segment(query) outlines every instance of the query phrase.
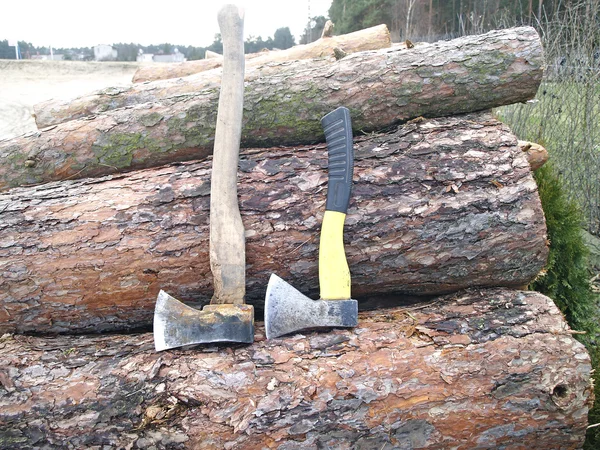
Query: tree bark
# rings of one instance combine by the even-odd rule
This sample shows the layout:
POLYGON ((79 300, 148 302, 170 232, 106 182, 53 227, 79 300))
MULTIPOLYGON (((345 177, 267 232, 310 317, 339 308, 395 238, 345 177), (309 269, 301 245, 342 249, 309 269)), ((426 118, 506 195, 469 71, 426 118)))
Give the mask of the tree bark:
MULTIPOLYGON (((433 44, 425 44, 409 50, 390 49, 385 51, 356 53, 333 63, 326 61, 300 61, 282 64, 275 74, 258 76, 246 84, 242 146, 247 147, 263 147, 323 142, 324 138, 319 119, 342 104, 350 109, 355 134, 376 130, 420 116, 444 116, 524 101, 534 96, 542 77, 543 57, 539 37, 533 28, 515 28, 433 44)), ((33 136, 19 138, 0 144, 0 157, 6 162, 0 168, 0 189, 20 185, 106 174, 165 164, 169 162, 203 158, 212 152, 218 93, 215 85, 194 93, 179 95, 102 113, 92 120, 74 120, 33 136)), ((264 71, 273 71, 275 67, 266 67, 264 71)))
MULTIPOLYGON (((488 115, 469 115, 408 123, 387 134, 364 136, 356 139, 354 187, 345 229, 346 250, 353 283, 353 297, 363 300, 393 293, 435 295, 473 286, 524 286, 537 275, 546 262, 547 248, 544 219, 536 187, 526 157, 508 128, 488 115)), ((208 236, 210 161, 174 165, 117 176, 14 189, 0 195, 0 332, 52 332, 132 329, 151 324, 155 298, 161 288, 181 300, 207 304, 213 291, 209 267, 208 236)), ((325 145, 303 147, 244 150, 240 163, 238 199, 246 233, 246 300, 261 310, 269 275, 275 272, 307 295, 318 295, 317 249, 320 226, 325 205, 327 156, 325 145)))
POLYGON ((0 343, 0 448, 150 448, 201 448, 288 449, 347 448, 391 449, 504 448, 581 449, 585 436, 588 410, 593 400, 590 359, 583 345, 572 337, 562 315, 549 298, 534 292, 493 289, 464 292, 439 299, 420 308, 398 308, 360 313, 358 328, 297 335, 266 341, 262 324, 257 324, 256 342, 249 346, 209 346, 154 353, 152 334, 45 338, 4 335, 0 343))
MULTIPOLYGON (((259 53, 247 55, 247 65, 262 65, 272 63, 316 58, 331 57, 334 47, 342 47, 349 53, 373 50, 390 47, 391 43, 390 34, 385 24, 343 35, 322 38, 309 44, 295 46, 285 50, 259 53)), ((223 60, 199 60, 180 63, 154 66, 138 69, 133 76, 133 82, 137 83, 183 77, 220 67, 223 60)))

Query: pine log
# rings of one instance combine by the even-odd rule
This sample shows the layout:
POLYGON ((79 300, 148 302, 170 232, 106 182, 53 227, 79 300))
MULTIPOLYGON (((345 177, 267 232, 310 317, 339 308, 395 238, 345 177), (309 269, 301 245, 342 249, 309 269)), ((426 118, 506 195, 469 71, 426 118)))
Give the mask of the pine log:
MULTIPOLYGON (((349 53, 387 48, 391 46, 391 37, 386 24, 376 26, 340 36, 326 37, 305 45, 298 45, 285 50, 265 52, 247 55, 247 65, 261 65, 278 62, 330 57, 335 47, 342 47, 349 53)), ((132 80, 135 83, 183 77, 220 67, 223 61, 216 59, 201 60, 155 66, 149 66, 136 71, 132 80)))
POLYGON ((209 50, 205 50, 205 59, 218 58, 222 58, 224 57, 220 54, 209 50))
MULTIPOLYGON (((482 89, 494 90, 492 97, 497 98, 510 93, 504 92, 514 76, 525 77, 532 76, 516 95, 514 102, 524 101, 535 94, 539 84, 534 81, 541 77, 543 58, 539 37, 533 28, 519 28, 432 44, 424 43, 410 49, 398 46, 376 52, 362 52, 343 65, 335 64, 334 58, 281 63, 257 64, 260 58, 249 61, 245 76, 250 89, 256 89, 255 83, 276 84, 292 77, 277 96, 288 102, 285 97, 300 92, 311 94, 310 98, 322 101, 311 93, 316 89, 325 97, 346 92, 344 102, 364 102, 364 97, 352 98, 361 87, 370 91, 370 102, 379 101, 392 108, 420 109, 408 118, 421 115, 432 116, 437 105, 431 105, 432 93, 451 99, 458 96, 465 101, 465 90, 482 89), (390 106, 390 99, 383 96, 383 92, 394 97, 398 104, 390 106), (306 74, 319 77, 318 81, 306 80, 306 74), (372 83, 378 79, 388 87, 372 83)), ((144 103, 160 102, 170 98, 220 88, 220 70, 212 70, 182 79, 160 81, 125 87, 112 87, 72 100, 50 101, 34 106, 38 129, 119 108, 144 103)), ((470 111, 478 106, 470 106, 468 110, 449 109, 444 115, 470 111)), ((485 96, 491 92, 477 92, 478 101, 491 101, 485 96)), ((364 110, 365 106, 358 104, 357 109, 364 110)), ((399 111, 404 119, 408 113, 399 111)), ((274 98, 261 93, 264 98, 274 98)), ((489 105, 482 108, 490 108, 497 105, 489 105)), ((367 124, 371 117, 365 116, 367 124)))
MULTIPOLYGON (((474 286, 523 286, 533 279, 546 263, 547 251, 545 223, 536 187, 526 157, 508 128, 488 115, 469 115, 408 123, 387 134, 364 136, 356 140, 353 194, 345 226, 346 248, 353 284, 353 296, 361 300, 397 292, 414 295, 435 295, 474 286)), ((156 295, 161 287, 180 300, 207 304, 213 291, 208 252, 210 160, 144 170, 125 175, 48 184, 29 188, 16 188, 0 195, 0 332, 52 332, 132 329, 151 324, 156 295)), ((238 197, 246 234, 247 271, 246 300, 261 311, 269 275, 274 272, 308 295, 318 296, 317 254, 320 225, 325 206, 327 157, 325 145, 301 147, 246 150, 240 162, 238 197)))
POLYGON ((584 442, 588 411, 593 400, 590 359, 584 347, 572 337, 563 317, 549 298, 534 292, 491 289, 441 298, 420 309, 400 308, 360 313, 357 329, 295 335, 266 342, 262 325, 258 322, 255 344, 248 346, 209 346, 154 353, 152 334, 45 338, 4 335, 0 345, 0 448, 117 448, 292 449, 345 448, 368 449, 493 449, 579 449, 584 442))
MULTIPOLYGON (((281 65, 276 74, 260 76, 246 84, 242 146, 247 147, 263 147, 325 142, 319 118, 342 104, 350 109, 355 134, 377 130, 420 116, 441 116, 484 109, 527 100, 535 95, 542 76, 543 57, 539 37, 534 29, 526 27, 491 32, 484 35, 419 46, 409 50, 391 50, 357 53, 331 63, 324 61, 299 61, 281 65)), ((194 93, 170 96, 161 100, 105 112, 90 120, 80 119, 61 124, 50 130, 0 144, 0 157, 5 163, 0 168, 0 189, 20 185, 114 173, 178 161, 203 158, 212 152, 218 93, 218 85, 194 93)))

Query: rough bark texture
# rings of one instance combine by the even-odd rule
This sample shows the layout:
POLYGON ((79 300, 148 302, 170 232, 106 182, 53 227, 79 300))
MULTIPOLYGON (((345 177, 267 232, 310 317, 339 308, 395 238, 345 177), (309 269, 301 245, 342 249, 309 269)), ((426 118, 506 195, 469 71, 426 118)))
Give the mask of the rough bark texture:
MULTIPOLYGON (((249 65, 262 65, 274 62, 280 62, 307 59, 330 57, 335 47, 342 47, 349 53, 387 48, 391 46, 391 38, 387 26, 382 24, 377 26, 343 35, 323 38, 305 45, 298 45, 285 50, 259 53, 247 55, 249 65)), ((208 70, 221 67, 222 61, 211 59, 207 60, 191 61, 182 63, 152 66, 138 69, 131 80, 136 83, 182 77, 208 70)))
MULTIPOLYGON (((335 62, 298 61, 282 64, 277 74, 259 77, 246 85, 242 145, 247 148, 322 142, 324 138, 319 119, 340 105, 350 108, 355 134, 379 129, 420 116, 434 117, 478 110, 524 101, 534 96, 542 77, 543 57, 539 37, 534 29, 526 27, 492 32, 483 35, 424 45, 406 50, 392 49, 354 54, 335 62)), ((171 96, 158 101, 106 112, 90 120, 81 119, 61 124, 50 130, 0 144, 0 156, 5 162, 0 168, 0 188, 87 176, 94 176, 189 159, 203 158, 212 152, 218 92, 217 86, 194 93, 171 96)))
MULTIPOLYGON (((360 299, 397 292, 428 295, 450 292, 470 286, 525 286, 544 266, 547 254, 544 218, 537 191, 526 157, 507 127, 485 114, 411 122, 385 135, 369 135, 356 140, 353 194, 345 226, 346 250, 353 279, 353 296, 360 299)), ((150 324, 156 296, 161 287, 180 300, 207 303, 213 291, 209 267, 208 238, 210 160, 136 172, 128 175, 49 184, 31 188, 18 188, 0 195, 0 332, 29 332, 94 331, 133 328, 150 324)), ((303 147, 245 150, 240 162, 239 187, 240 207, 246 231, 247 277, 247 301, 261 309, 270 272, 276 273, 308 295, 318 295, 317 250, 327 184, 327 159, 325 145, 303 147)))
POLYGON ((154 353, 152 335, 38 338, 4 335, 0 343, 0 448, 147 448, 284 449, 476 449, 580 449, 585 436, 587 415, 593 396, 590 380, 591 363, 584 347, 572 337, 560 312, 549 298, 537 293, 494 289, 459 293, 436 301, 419 310, 399 308, 361 313, 358 328, 294 336, 266 341, 262 324, 258 324, 255 344, 248 346, 214 346, 154 353))

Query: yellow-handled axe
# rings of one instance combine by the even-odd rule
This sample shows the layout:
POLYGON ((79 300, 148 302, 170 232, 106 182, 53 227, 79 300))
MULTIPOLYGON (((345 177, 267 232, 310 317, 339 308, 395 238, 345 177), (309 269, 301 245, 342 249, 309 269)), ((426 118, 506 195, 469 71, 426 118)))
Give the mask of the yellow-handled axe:
POLYGON ((265 326, 267 339, 306 329, 338 327, 355 327, 358 322, 358 301, 351 299, 351 279, 343 244, 343 229, 350 198, 353 172, 353 147, 351 123, 349 109, 340 107, 322 118, 321 122, 325 133, 328 149, 328 188, 326 205, 321 232, 319 254, 319 269, 320 299, 316 301, 305 296, 275 274, 271 275, 267 289, 265 303, 265 326))

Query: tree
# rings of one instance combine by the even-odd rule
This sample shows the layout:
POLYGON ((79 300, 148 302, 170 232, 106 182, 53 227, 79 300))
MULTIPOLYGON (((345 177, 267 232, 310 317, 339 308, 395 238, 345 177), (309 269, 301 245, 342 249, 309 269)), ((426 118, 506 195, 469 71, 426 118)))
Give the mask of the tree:
MULTIPOLYGON (((310 21, 310 30, 307 25, 300 39, 300 44, 305 44, 313 42, 320 38, 326 22, 327 22, 327 18, 323 16, 314 16, 310 21)), ((343 34, 342 32, 337 34, 343 34)))
POLYGON ((160 53, 167 55, 169 55, 173 53, 174 47, 172 44, 168 43, 164 43, 159 46, 160 50, 160 53))
POLYGON ((395 2, 394 0, 333 0, 332 4, 329 10, 329 16, 336 26, 335 30, 337 34, 344 34, 384 23, 391 29, 392 21, 392 7, 395 2))
POLYGON ((140 46, 138 44, 130 43, 128 44, 122 43, 112 45, 117 49, 118 54, 117 59, 119 61, 136 61, 140 46))
POLYGON ((201 47, 187 46, 187 47, 183 49, 183 53, 185 54, 188 61, 203 59, 204 59, 205 55, 205 48, 201 47))
POLYGON ((247 40, 244 43, 244 50, 246 54, 251 53, 256 53, 266 48, 271 49, 273 48, 273 40, 269 37, 265 42, 260 35, 257 37, 253 36, 249 36, 247 40))
POLYGON ((283 28, 280 28, 275 31, 274 35, 273 44, 274 48, 277 48, 283 50, 291 47, 296 45, 295 40, 288 26, 283 28))
POLYGON ((223 53, 223 47, 222 38, 220 33, 216 33, 218 34, 215 34, 214 40, 212 44, 205 49, 208 50, 221 54, 223 53))

